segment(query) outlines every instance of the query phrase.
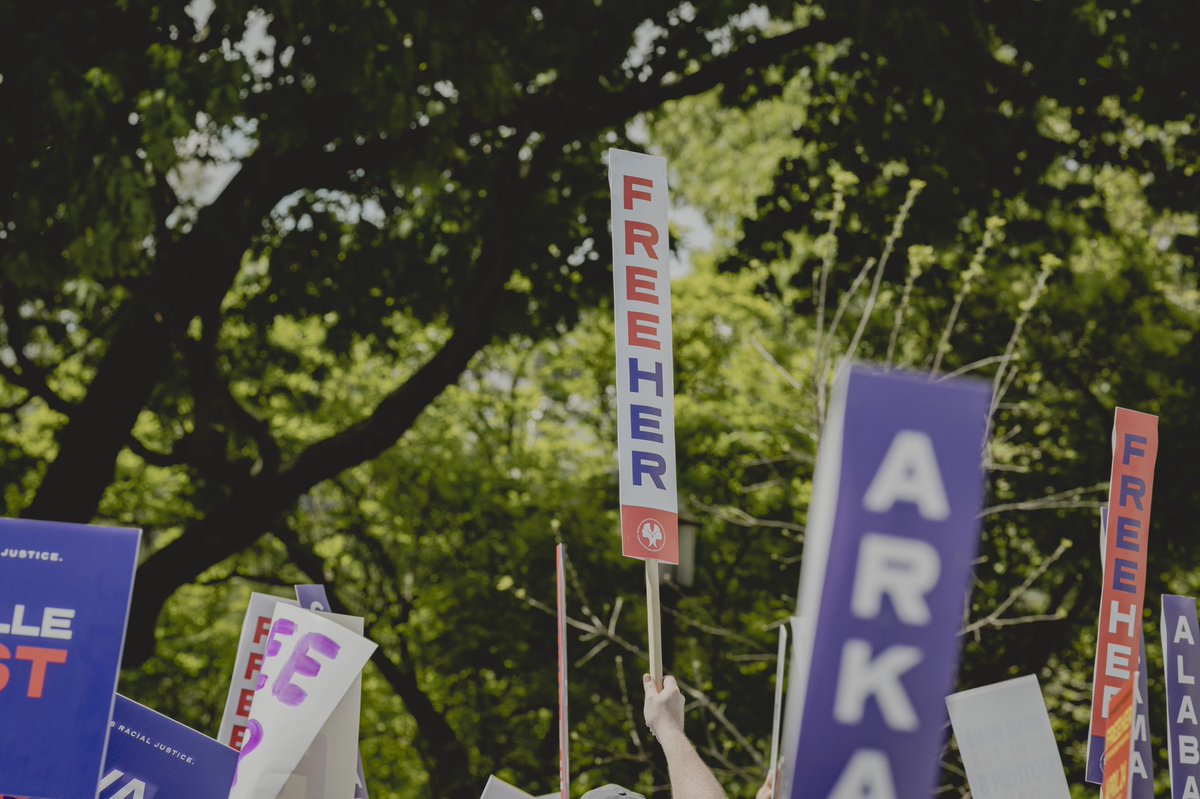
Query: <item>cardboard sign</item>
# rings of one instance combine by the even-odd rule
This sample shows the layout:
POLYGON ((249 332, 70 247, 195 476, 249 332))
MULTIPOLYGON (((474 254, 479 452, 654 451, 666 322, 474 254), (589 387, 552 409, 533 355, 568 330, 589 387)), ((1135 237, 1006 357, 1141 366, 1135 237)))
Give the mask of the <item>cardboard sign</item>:
MULTIPOLYGON (((295 585, 296 600, 302 608, 316 612, 330 612, 332 608, 324 585, 295 585)), ((353 799, 369 799, 361 754, 357 755, 356 776, 353 799)), ((343 623, 347 628, 360 634, 364 632, 361 618, 358 623, 343 623)), ((352 686, 347 696, 361 696, 361 679, 358 687, 352 686)), ((354 712, 355 731, 353 738, 357 741, 358 713, 354 712)), ((333 615, 334 620, 348 620, 355 617, 333 615)), ((339 713, 335 711, 334 717, 339 717, 339 713)))
POLYGON ((20 520, 0 519, 0 794, 36 797, 94 797, 101 776, 140 542, 139 530, 20 520))
POLYGON ((569 799, 570 786, 568 697, 566 580, 565 573, 565 546, 560 543, 556 547, 556 592, 558 656, 559 745, 560 749, 560 799, 569 799))
MULTIPOLYGON (((253 699, 247 733, 230 799, 275 799, 293 774, 302 757, 318 737, 319 732, 358 677, 377 645, 326 617, 280 602, 276 607, 268 638, 268 645, 253 699)), ((354 761, 350 761, 350 780, 341 795, 352 795, 354 761)))
POLYGON ((623 555, 634 558, 678 564, 678 512, 675 443, 672 332, 667 216, 668 206, 667 166, 665 158, 613 149, 608 150, 612 219, 619 474, 623 555))
POLYGON ((1200 628, 1195 598, 1163 594, 1160 625, 1162 638, 1166 684, 1169 762, 1172 799, 1200 799, 1200 689, 1197 685, 1197 677, 1200 673, 1200 628))
POLYGON ((960 646, 959 632, 979 537, 983 484, 982 454, 990 396, 989 388, 972 380, 933 382, 927 378, 854 366, 840 373, 819 453, 801 574, 799 612, 804 630, 801 665, 791 680, 801 710, 797 745, 785 750, 784 796, 799 799, 931 796, 937 780, 945 717, 944 698, 953 688, 960 646))
POLYGON ((117 695, 113 714, 103 777, 99 785, 99 799, 141 799, 209 799, 226 796, 231 786, 237 762, 237 751, 125 697, 117 695))
MULTIPOLYGON (((1144 632, 1139 639, 1139 665, 1134 691, 1134 708, 1133 751, 1131 762, 1132 799, 1154 799, 1153 768, 1153 756, 1149 733, 1149 717, 1147 700, 1148 692, 1144 632)), ((1101 527, 1100 536, 1102 565, 1105 557, 1105 543, 1107 539, 1107 507, 1101 507, 1101 527)))
POLYGON ((1104 570, 1094 671, 1088 752, 1085 780, 1099 784, 1103 779, 1102 754, 1105 749, 1105 731, 1110 713, 1110 704, 1122 687, 1134 680, 1138 664, 1154 471, 1158 443, 1157 417, 1118 407, 1115 416, 1113 434, 1113 454, 1105 545, 1104 570))
POLYGON ((251 594, 243 624, 233 668, 229 690, 218 734, 219 741, 235 749, 241 749, 245 741, 253 696, 265 654, 271 622, 277 603, 296 604, 294 600, 255 592, 251 594))
POLYGON ((1070 794, 1057 745, 1037 678, 1032 674, 1015 679, 954 694, 946 698, 946 704, 973 797, 977 799, 1069 799, 1070 794))
POLYGON ((1110 704, 1109 722, 1106 728, 1104 753, 1103 757, 1105 766, 1101 794, 1102 799, 1127 799, 1131 796, 1132 782, 1130 778, 1130 764, 1132 752, 1133 698, 1134 681, 1126 681, 1110 704))

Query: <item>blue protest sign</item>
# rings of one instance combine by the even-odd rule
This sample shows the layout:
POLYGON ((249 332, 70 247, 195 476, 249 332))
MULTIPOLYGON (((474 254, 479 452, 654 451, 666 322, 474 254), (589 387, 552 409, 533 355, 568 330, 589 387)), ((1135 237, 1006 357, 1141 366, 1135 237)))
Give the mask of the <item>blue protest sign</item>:
MULTIPOLYGON (((1147 668, 1144 637, 1143 633, 1140 643, 1139 669, 1134 694, 1134 710, 1133 747, 1131 758, 1131 799, 1154 799, 1153 758, 1149 732, 1147 668)), ((1200 794, 1195 798, 1200 799, 1200 794)))
POLYGON ((137 530, 5 519, 0 520, 0 720, 0 794, 33 797, 94 797, 101 774, 126 627, 140 537, 137 530))
POLYGON ((1200 723, 1196 709, 1200 704, 1200 689, 1195 682, 1200 671, 1200 649, 1197 645, 1197 637, 1200 633, 1195 598, 1163 594, 1162 599, 1162 615, 1160 620, 1166 681, 1169 761, 1172 799, 1200 799, 1200 723))
POLYGON ((800 637, 807 642, 793 685, 801 691, 797 744, 783 755, 791 764, 782 795, 798 799, 930 796, 936 783, 945 735, 945 696, 953 690, 960 645, 959 633, 978 541, 983 490, 982 451, 991 392, 976 381, 934 381, 921 377, 854 366, 839 376, 818 462, 804 552, 798 613, 808 628, 800 637))
POLYGON ((233 780, 238 756, 237 751, 131 700, 118 694, 114 708, 103 778, 100 782, 99 799, 115 799, 119 797, 136 797, 140 799, 209 799, 227 796, 233 780))

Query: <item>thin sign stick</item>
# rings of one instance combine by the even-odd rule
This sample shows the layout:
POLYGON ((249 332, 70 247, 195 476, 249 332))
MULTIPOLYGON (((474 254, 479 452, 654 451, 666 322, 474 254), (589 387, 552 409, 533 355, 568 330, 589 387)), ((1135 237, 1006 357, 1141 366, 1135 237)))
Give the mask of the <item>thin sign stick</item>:
POLYGON ((771 796, 774 797, 778 764, 779 749, 782 713, 784 676, 788 653, 787 645, 788 639, 788 623, 784 622, 780 627, 776 676, 773 722, 769 765, 772 782, 771 796))
POLYGON ((663 673, 660 596, 659 564, 656 560, 645 560, 647 603, 648 638, 649 665, 651 676, 658 690, 663 690, 663 673))
POLYGON ((559 738, 560 750, 560 789, 561 799, 569 799, 570 780, 569 747, 567 652, 567 624, 565 562, 565 546, 560 543, 556 546, 556 591, 558 647, 559 738))

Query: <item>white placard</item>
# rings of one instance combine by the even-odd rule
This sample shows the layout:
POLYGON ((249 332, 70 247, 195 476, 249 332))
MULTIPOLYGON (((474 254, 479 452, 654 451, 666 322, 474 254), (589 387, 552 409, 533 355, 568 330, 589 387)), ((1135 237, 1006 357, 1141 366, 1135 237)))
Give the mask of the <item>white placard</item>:
POLYGON ((1069 799, 1070 795, 1059 752, 1036 675, 1027 676, 954 694, 945 699, 973 798, 978 799, 1069 799))
POLYGON ((669 264, 667 164, 661 157, 612 149, 608 150, 612 223, 619 475, 623 555, 678 564, 678 511, 675 442, 672 325, 669 264))
MULTIPOLYGON (((376 648, 375 644, 320 614, 280 603, 276 607, 261 675, 252 703, 247 737, 239 762, 237 778, 228 799, 276 799, 324 725, 360 674, 362 669, 376 648)), ((352 783, 345 795, 354 795, 352 783)))
MULTIPOLYGON (((361 708, 361 687, 362 679, 360 673, 317 734, 279 795, 279 799, 323 799, 327 797, 353 797, 358 775, 358 743, 361 708)), ((360 617, 324 612, 321 616, 332 620, 357 635, 363 635, 364 620, 360 617)))

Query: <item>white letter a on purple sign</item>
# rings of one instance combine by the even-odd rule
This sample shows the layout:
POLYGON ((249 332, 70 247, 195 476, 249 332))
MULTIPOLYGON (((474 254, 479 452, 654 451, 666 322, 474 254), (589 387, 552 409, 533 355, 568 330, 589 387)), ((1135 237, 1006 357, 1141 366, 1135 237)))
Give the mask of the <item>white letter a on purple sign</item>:
POLYGON ((889 760, 885 754, 877 750, 864 749, 855 752, 850 759, 827 799, 896 799, 896 792, 889 760))

